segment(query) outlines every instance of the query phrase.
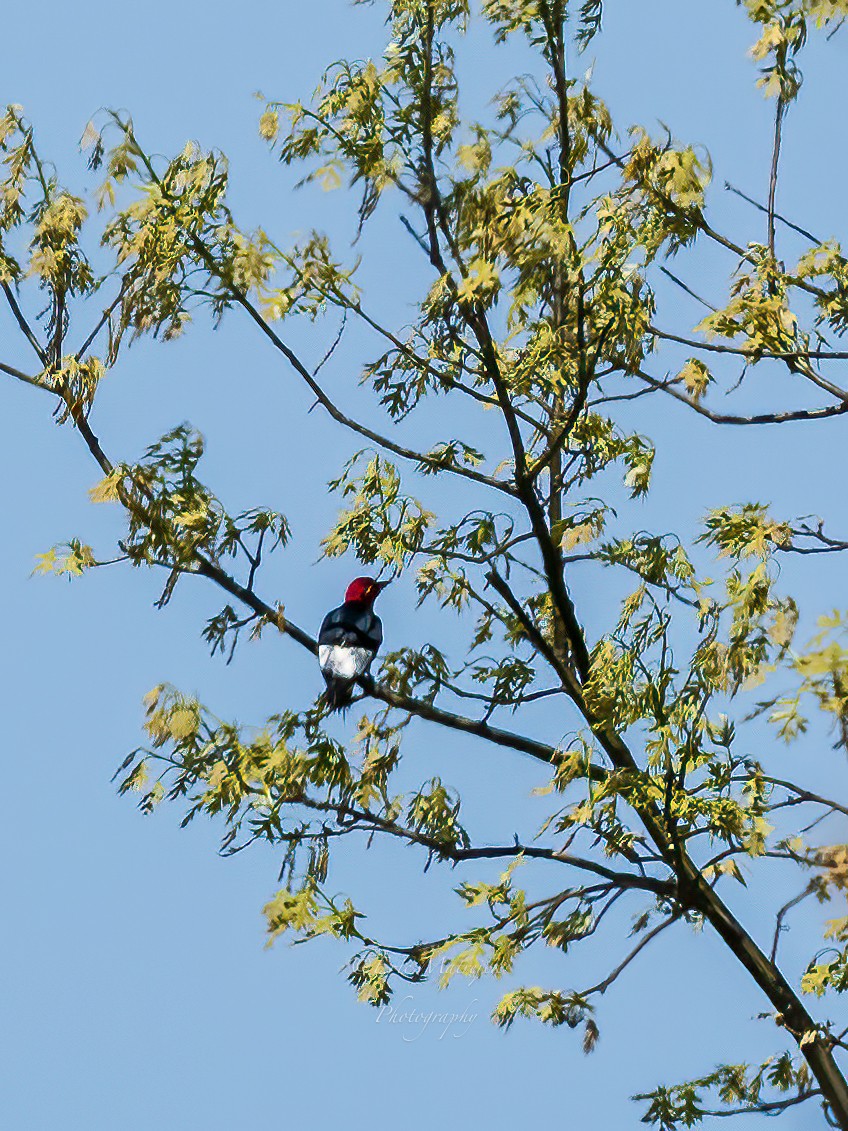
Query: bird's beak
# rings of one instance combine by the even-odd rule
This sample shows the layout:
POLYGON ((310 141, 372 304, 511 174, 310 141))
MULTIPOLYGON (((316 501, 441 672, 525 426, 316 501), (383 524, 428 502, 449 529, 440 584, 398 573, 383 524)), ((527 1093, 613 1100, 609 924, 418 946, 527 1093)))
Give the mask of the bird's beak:
POLYGON ((379 581, 376 583, 379 590, 381 591, 391 584, 394 579, 390 577, 390 579, 383 581, 379 581))

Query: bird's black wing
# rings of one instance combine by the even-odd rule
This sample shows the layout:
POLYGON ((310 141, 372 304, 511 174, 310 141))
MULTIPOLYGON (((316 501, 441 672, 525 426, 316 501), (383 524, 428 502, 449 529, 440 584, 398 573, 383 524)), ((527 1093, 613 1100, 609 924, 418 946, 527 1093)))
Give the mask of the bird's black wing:
POLYGON ((367 642, 366 646, 370 648, 376 655, 383 640, 383 633, 381 620, 373 612, 369 610, 367 623, 363 624, 362 629, 363 635, 367 642))
POLYGON ((344 638, 348 630, 344 622, 344 606, 340 606, 326 614, 321 625, 318 636, 318 643, 331 645, 346 643, 344 638))
POLYGON ((363 647, 376 654, 382 642, 382 626, 380 620, 371 610, 344 604, 326 614, 319 631, 318 643, 351 647, 363 647))

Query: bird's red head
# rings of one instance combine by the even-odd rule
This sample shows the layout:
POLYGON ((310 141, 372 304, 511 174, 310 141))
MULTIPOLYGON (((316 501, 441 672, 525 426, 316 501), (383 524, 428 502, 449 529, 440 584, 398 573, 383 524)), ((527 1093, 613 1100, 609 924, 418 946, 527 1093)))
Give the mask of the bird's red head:
POLYGON ((390 583, 387 581, 381 582, 369 577, 359 577, 349 584, 345 594, 345 602, 371 606, 379 593, 390 583))

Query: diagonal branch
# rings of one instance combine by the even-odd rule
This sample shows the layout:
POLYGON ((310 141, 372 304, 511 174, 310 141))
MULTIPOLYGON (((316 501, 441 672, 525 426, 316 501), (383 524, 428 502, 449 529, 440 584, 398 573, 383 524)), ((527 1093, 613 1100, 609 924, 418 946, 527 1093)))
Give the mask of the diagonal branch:
MULTIPOLYGON (((395 334, 370 315, 357 300, 351 299, 339 290, 322 287, 316 279, 310 279, 310 285, 327 300, 343 310, 352 312, 376 333, 387 341, 400 353, 420 370, 431 375, 440 383, 458 391, 489 407, 498 407, 498 402, 490 396, 464 384, 431 364, 395 334)), ((542 435, 548 434, 545 425, 516 406, 515 413, 542 435)), ((300 280, 304 276, 292 258, 271 242, 274 250, 300 280)), ((428 248, 414 232, 404 216, 400 219, 429 257, 428 248)), ((475 357, 480 357, 469 342, 463 342, 463 347, 475 357)))
POLYGON ((573 672, 556 653, 552 645, 544 636, 527 611, 523 608, 508 584, 493 568, 486 576, 487 581, 502 597, 521 624, 528 637, 540 654, 544 656, 555 672, 563 681, 568 693, 572 697, 578 691, 573 672))
MULTIPOLYGON (((815 245, 819 245, 824 242, 812 233, 789 220, 779 213, 775 211, 773 215, 775 219, 790 229, 810 240, 815 245)), ((757 201, 726 181, 723 188, 728 191, 738 196, 759 211, 768 215, 768 209, 757 201)))
POLYGON ((644 935, 640 941, 618 966, 605 978, 594 986, 582 992, 580 996, 585 998, 593 994, 603 995, 606 991, 637 957, 644 948, 656 937, 681 918, 681 914, 677 913, 665 919, 644 935))
POLYGON ((781 1101, 760 1102, 752 1106, 727 1109, 703 1109, 700 1114, 714 1118, 733 1117, 744 1114, 754 1114, 777 1115, 790 1108, 803 1103, 813 1098, 820 1098, 824 1095, 820 1089, 814 1089, 781 1101))
POLYGON ((485 859, 508 859, 520 856, 564 864, 600 877, 620 888, 646 890, 660 896, 672 897, 675 889, 672 881, 649 876, 616 871, 596 861, 575 855, 568 851, 523 845, 516 841, 515 845, 460 848, 445 843, 418 831, 401 826, 375 813, 346 805, 300 799, 299 804, 321 811, 337 813, 340 817, 349 818, 387 834, 427 848, 437 855, 454 863, 485 859))
POLYGON ((20 329, 35 352, 44 368, 48 367, 48 356, 46 351, 42 348, 24 315, 18 303, 13 290, 6 281, 0 285, 7 300, 13 315, 20 329))
MULTIPOLYGON (((330 416, 338 423, 399 457, 436 470, 443 470, 510 495, 515 493, 508 484, 468 468, 442 462, 438 457, 402 446, 362 424, 346 414, 333 402, 298 356, 280 337, 265 320, 242 289, 235 285, 222 270, 209 250, 200 238, 188 231, 187 237, 195 253, 214 278, 218 280, 235 303, 243 309, 264 335, 286 359, 330 416)), ((124 127, 134 143, 149 175, 166 198, 170 199, 150 160, 143 151, 129 128, 124 127)))
MULTIPOLYGON (((709 239, 736 255, 740 260, 756 265, 756 257, 750 249, 745 248, 726 237, 711 226, 700 211, 690 212, 677 203, 674 199, 651 183, 647 178, 641 182, 641 187, 670 211, 694 224, 697 229, 709 239)), ((805 279, 792 276, 791 283, 797 288, 820 299, 827 299, 828 292, 805 279)), ((624 172, 626 168, 626 159, 615 155, 607 143, 598 137, 597 142, 598 146, 613 163, 624 172)))
POLYGON ((31 376, 16 368, 0 362, 0 371, 24 383, 48 392, 53 392, 50 388, 35 377, 31 376))
POLYGON ((806 802, 823 806, 848 816, 848 806, 798 786, 789 781, 763 774, 762 779, 767 784, 784 789, 793 794, 800 803, 806 802))
POLYGON ((696 292, 666 266, 660 265, 659 270, 682 290, 702 305, 713 312, 718 311, 715 306, 696 292))
POLYGON ((108 307, 104 309, 101 316, 91 331, 77 351, 75 355, 77 361, 81 360, 101 330, 107 323, 116 309, 122 302, 127 284, 125 280, 120 289, 119 293, 108 307))
POLYGON ((784 926, 784 920, 789 911, 806 899, 816 891, 816 882, 811 882, 797 895, 782 906, 777 913, 772 947, 770 957, 771 962, 776 962, 781 932, 789 929, 784 926))
POLYGON ((235 302, 243 308, 248 315, 299 375, 321 405, 336 422, 389 452, 424 467, 446 471, 509 495, 516 494, 510 485, 472 469, 444 463, 431 454, 417 451, 398 444, 387 437, 367 427, 346 414, 333 402, 300 359, 268 324, 243 292, 228 281, 205 246, 199 240, 195 242, 195 249, 206 265, 222 283, 235 302))
POLYGON ((819 409, 803 410, 795 410, 779 413, 766 413, 744 416, 716 413, 697 403, 670 385, 652 378, 642 370, 635 370, 635 375, 655 389, 663 391, 705 418, 716 424, 738 425, 781 424, 790 422, 815 420, 838 416, 848 413, 848 397, 838 404, 819 409))

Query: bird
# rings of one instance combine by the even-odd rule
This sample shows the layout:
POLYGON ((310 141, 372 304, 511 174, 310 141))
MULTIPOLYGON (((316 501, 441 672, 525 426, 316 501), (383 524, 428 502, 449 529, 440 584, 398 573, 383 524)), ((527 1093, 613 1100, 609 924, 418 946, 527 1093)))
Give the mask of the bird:
POLYGON ((344 603, 331 611, 323 618, 318 637, 318 660, 326 684, 325 701, 332 711, 343 709, 350 704, 354 685, 358 677, 367 674, 383 640, 382 622, 372 609, 378 594, 391 582, 378 580, 368 577, 356 577, 347 588, 344 603))

